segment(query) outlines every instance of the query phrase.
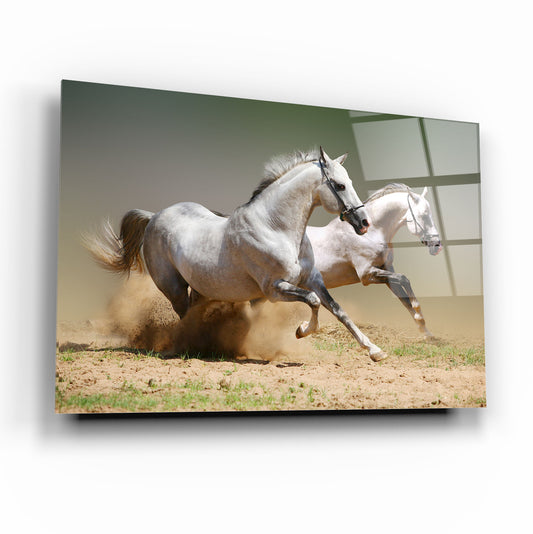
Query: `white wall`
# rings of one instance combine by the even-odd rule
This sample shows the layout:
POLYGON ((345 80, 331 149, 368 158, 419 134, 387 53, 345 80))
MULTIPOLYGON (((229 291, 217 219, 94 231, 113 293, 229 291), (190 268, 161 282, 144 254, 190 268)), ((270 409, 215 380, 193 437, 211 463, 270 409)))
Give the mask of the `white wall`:
POLYGON ((340 532, 358 530, 372 532, 479 532, 492 527, 520 532, 527 523, 530 500, 520 481, 531 478, 531 349, 529 344, 531 169, 529 162, 531 137, 530 27, 525 2, 335 2, 307 2, 157 2, 12 2, 3 6, 0 118, 3 231, 1 274, 7 296, 2 307, 2 455, 3 525, 11 521, 13 531, 66 532, 138 532, 151 530, 340 532), (59 79, 63 78, 462 120, 480 123, 486 318, 488 408, 435 415, 374 415, 329 417, 84 420, 53 414, 54 350, 59 79))

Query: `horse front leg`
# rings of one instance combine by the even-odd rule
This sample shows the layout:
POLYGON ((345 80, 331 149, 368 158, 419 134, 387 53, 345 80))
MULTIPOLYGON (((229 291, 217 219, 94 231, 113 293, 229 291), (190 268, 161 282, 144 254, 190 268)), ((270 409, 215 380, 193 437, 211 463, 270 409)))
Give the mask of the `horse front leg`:
POLYGON ((271 286, 268 296, 271 300, 291 302, 298 301, 303 302, 310 306, 312 314, 310 320, 302 323, 296 330, 296 337, 301 338, 309 335, 318 329, 318 312, 321 302, 319 297, 312 291, 298 287, 282 279, 277 279, 271 286))
POLYGON ((426 338, 430 339, 434 337, 432 333, 427 329, 424 318, 422 314, 420 304, 413 291, 409 280, 405 275, 395 272, 391 265, 388 270, 381 269, 374 267, 360 277, 364 285, 385 283, 393 293, 410 313, 417 325, 419 330, 426 338))
POLYGON ((368 350, 370 358, 375 362, 380 361, 388 357, 388 354, 369 340, 368 337, 361 332, 341 307, 333 298, 327 290, 319 271, 314 269, 306 286, 319 296, 321 304, 337 318, 349 331, 361 346, 368 350))

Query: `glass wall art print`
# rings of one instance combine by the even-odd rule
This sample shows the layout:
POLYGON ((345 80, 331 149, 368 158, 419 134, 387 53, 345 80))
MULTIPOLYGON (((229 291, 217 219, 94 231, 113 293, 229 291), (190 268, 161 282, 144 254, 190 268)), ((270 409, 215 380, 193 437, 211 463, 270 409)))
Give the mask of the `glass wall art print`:
POLYGON ((314 412, 481 407, 486 406, 483 313, 482 245, 478 124, 397 114, 319 107, 71 81, 61 82, 61 149, 56 376, 56 409, 57 413, 222 412, 314 412))

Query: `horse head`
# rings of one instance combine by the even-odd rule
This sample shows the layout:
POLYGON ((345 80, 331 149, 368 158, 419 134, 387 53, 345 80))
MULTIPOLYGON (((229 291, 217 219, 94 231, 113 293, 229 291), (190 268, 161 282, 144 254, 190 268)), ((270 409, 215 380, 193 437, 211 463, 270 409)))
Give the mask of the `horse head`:
POLYGON ((329 212, 339 214, 342 220, 346 220, 354 229, 357 234, 362 235, 367 232, 369 225, 369 218, 363 204, 357 194, 349 177, 347 172, 342 165, 347 157, 347 153, 333 160, 328 156, 324 150, 320 146, 320 157, 318 163, 320 167, 322 175, 322 182, 318 189, 318 193, 321 205, 329 212))
POLYGON ((408 207, 405 216, 407 227, 410 233, 417 236, 424 245, 427 246, 431 255, 437 255, 442 249, 442 245, 440 240, 440 236, 433 220, 430 205, 426 198, 427 192, 427 187, 425 187, 421 195, 411 192, 407 192, 407 199, 408 207))

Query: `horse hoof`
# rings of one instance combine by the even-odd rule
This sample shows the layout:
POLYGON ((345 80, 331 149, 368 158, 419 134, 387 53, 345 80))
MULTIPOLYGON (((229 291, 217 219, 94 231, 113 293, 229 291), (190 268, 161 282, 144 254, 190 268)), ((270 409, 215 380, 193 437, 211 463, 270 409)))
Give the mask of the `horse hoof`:
POLYGON ((309 323, 306 321, 307 322, 303 322, 297 329, 295 334, 297 339, 299 339, 305 337, 306 337, 307 333, 305 331, 308 327, 309 323))
POLYGON ((374 354, 369 355, 371 356, 370 357, 374 362, 378 362, 388 358, 388 354, 386 352, 382 351, 379 352, 374 354))

